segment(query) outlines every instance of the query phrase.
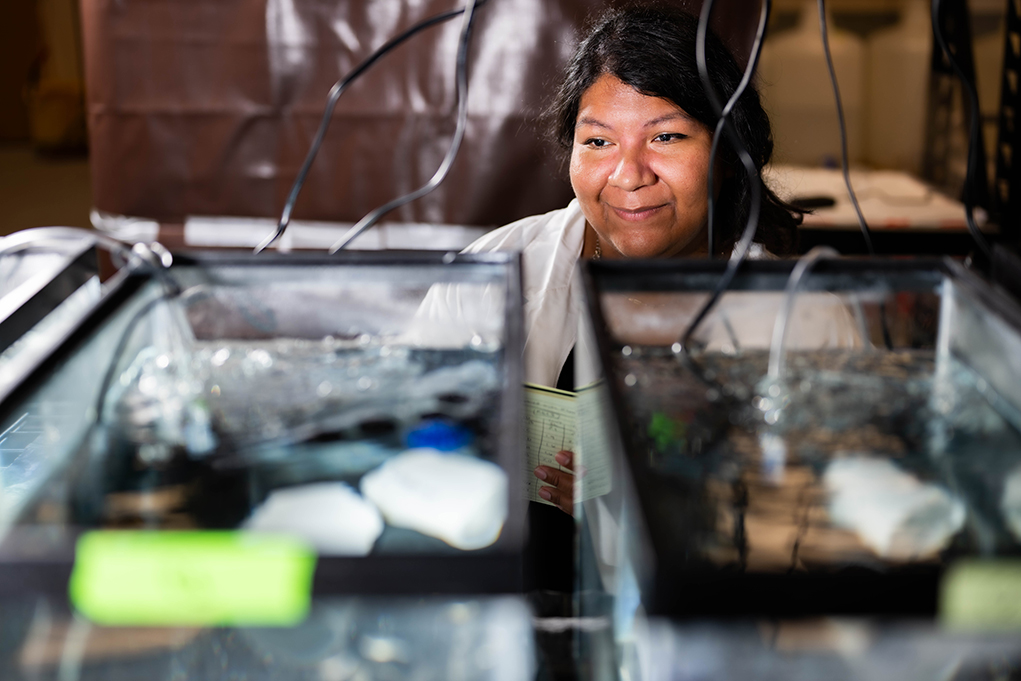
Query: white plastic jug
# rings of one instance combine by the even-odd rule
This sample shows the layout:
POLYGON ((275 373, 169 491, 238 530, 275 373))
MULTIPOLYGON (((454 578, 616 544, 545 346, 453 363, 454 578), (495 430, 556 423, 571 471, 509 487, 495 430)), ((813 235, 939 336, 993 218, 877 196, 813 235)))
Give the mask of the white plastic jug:
MULTIPOLYGON (((760 90, 772 121, 776 146, 774 162, 834 166, 840 163, 840 138, 835 102, 821 40, 817 0, 805 0, 797 28, 765 41, 759 68, 760 90)), ((839 84, 847 128, 850 161, 861 161, 863 154, 864 49, 861 40, 852 34, 834 28, 831 18, 827 17, 830 48, 839 84)))
POLYGON ((867 44, 868 78, 867 111, 867 160, 878 168, 897 169, 919 174, 923 156, 931 54, 933 41, 930 3, 926 0, 905 0, 901 21, 894 26, 877 32, 871 36, 867 44))

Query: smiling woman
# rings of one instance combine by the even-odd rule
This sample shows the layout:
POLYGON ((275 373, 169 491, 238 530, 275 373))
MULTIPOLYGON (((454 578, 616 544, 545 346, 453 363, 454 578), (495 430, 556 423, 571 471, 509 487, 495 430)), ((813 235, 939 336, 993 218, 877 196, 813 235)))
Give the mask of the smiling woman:
MULTIPOLYGON (((587 381, 583 375, 568 381, 563 370, 576 344, 579 306, 575 298, 573 275, 578 258, 705 257, 708 253, 708 167, 717 115, 703 88, 695 60, 698 19, 673 6, 641 5, 612 10, 598 19, 573 56, 547 114, 553 139, 570 159, 570 177, 576 197, 566 208, 527 218, 495 230, 472 244, 466 251, 521 250, 523 263, 525 306, 525 381, 570 389, 587 381)), ((770 123, 754 87, 749 87, 735 105, 730 118, 758 169, 755 179, 763 198, 757 235, 759 253, 789 254, 801 215, 782 201, 762 182, 761 169, 769 162, 773 147, 770 123)), ((717 255, 728 255, 749 215, 752 182, 726 138, 721 140, 713 184, 717 198, 714 227, 717 255)), ((721 100, 728 99, 741 81, 741 69, 721 41, 710 32, 706 42, 707 70, 721 100)))
MULTIPOLYGON (((655 106, 674 109, 694 125, 700 124, 709 142, 717 121, 716 112, 702 85, 695 59, 698 19, 673 6, 647 5, 611 11, 601 18, 577 49, 549 112, 555 141, 572 157, 572 182, 577 182, 573 162, 578 156, 579 131, 587 117, 581 111, 609 76, 630 89, 632 106, 655 106)), ((772 155, 773 145, 770 123, 754 87, 748 88, 732 110, 731 121, 747 149, 759 173, 756 179, 764 195, 757 241, 773 254, 786 255, 792 248, 800 214, 779 199, 761 180, 761 171, 772 155)), ((727 138, 720 141, 721 174, 714 177, 714 186, 718 187, 718 210, 715 221, 717 255, 728 253, 748 215, 752 185, 727 138)), ((707 72, 721 102, 729 98, 741 82, 742 71, 722 42, 710 32, 706 44, 707 72)), ((700 196, 707 201, 707 191, 700 196)), ((683 134, 691 129, 678 130, 683 134)))
POLYGON ((707 127, 668 99, 644 95, 611 74, 604 74, 582 95, 571 156, 570 171, 572 185, 587 223, 585 240, 590 254, 600 253, 602 257, 662 257, 707 255, 708 172, 712 135, 707 127))
MULTIPOLYGON (((717 115, 702 86, 696 63, 697 19, 676 8, 646 5, 613 10, 599 19, 575 53, 548 114, 554 139, 570 157, 570 178, 576 197, 567 207, 501 227, 469 246, 467 253, 517 249, 522 254, 525 327, 524 365, 526 382, 570 390, 595 380, 593 376, 574 375, 571 354, 589 355, 584 337, 579 337, 580 293, 573 277, 579 258, 645 258, 704 257, 708 255, 709 161, 717 115)), ((727 140, 721 140, 712 186, 717 188, 714 224, 718 252, 729 253, 748 217, 754 182, 763 196, 757 238, 760 253, 787 254, 801 215, 778 199, 762 181, 761 170, 772 154, 771 126, 754 88, 748 88, 733 109, 731 120, 759 171, 752 180, 727 140)), ((525 570, 530 587, 570 591, 572 586, 573 524, 568 516, 548 506, 531 503, 529 523, 532 565, 525 570)), ((558 466, 538 466, 533 473, 543 484, 538 494, 567 514, 573 511, 573 454, 566 451, 556 455, 558 466)), ((720 99, 727 100, 741 82, 742 72, 725 46, 711 34, 706 45, 708 72, 720 99)), ((421 312, 437 325, 469 303, 457 290, 432 291, 421 312)))

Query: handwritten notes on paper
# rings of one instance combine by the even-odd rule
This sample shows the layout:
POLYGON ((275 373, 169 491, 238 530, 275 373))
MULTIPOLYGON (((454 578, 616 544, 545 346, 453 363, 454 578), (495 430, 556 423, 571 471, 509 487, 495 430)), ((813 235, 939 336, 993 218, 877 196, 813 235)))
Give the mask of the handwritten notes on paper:
POLYGON ((526 460, 527 499, 545 504, 554 505, 538 496, 538 492, 543 483, 536 478, 532 472, 538 465, 545 465, 555 469, 566 470, 553 458, 561 450, 576 451, 576 410, 574 393, 526 383, 525 389, 526 460))
POLYGON ((581 491, 582 500, 607 493, 610 488, 608 452, 605 446, 593 446, 593 436, 599 431, 586 422, 587 438, 578 433, 580 411, 584 415, 590 415, 594 410, 585 406, 595 395, 588 389, 583 389, 579 394, 531 384, 525 384, 526 463, 526 495, 529 500, 552 505, 537 494, 543 483, 534 476, 533 471, 538 465, 545 465, 555 469, 566 470, 553 457, 562 450, 574 451, 575 468, 582 476, 581 484, 576 484, 576 491, 581 491), (584 442, 590 443, 583 449, 584 442))

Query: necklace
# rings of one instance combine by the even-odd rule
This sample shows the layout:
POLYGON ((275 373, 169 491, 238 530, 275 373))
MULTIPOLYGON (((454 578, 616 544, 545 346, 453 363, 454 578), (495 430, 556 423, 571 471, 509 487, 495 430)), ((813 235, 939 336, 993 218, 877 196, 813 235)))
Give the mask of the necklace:
POLYGON ((594 235, 595 241, 594 252, 592 258, 593 260, 597 260, 601 259, 602 255, 601 245, 599 239, 598 235, 594 235))

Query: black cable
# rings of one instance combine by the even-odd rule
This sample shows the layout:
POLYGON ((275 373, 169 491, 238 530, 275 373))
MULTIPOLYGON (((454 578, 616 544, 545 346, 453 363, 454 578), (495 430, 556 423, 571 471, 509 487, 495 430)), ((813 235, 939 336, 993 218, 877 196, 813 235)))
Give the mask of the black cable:
POLYGON ((467 64, 471 30, 478 7, 483 4, 483 0, 468 0, 465 10, 465 16, 459 41, 456 69, 457 119, 454 135, 447 153, 437 170, 427 183, 418 189, 395 199, 375 209, 365 216, 328 250, 332 254, 345 248, 386 214, 397 208, 428 194, 441 184, 452 166, 464 136, 467 125, 467 106, 468 84, 467 64))
MULTIPOLYGON (((465 8, 442 13, 426 19, 411 27, 385 43, 344 77, 335 83, 329 93, 321 122, 308 153, 300 169, 286 201, 275 233, 266 238, 255 249, 254 253, 260 253, 281 237, 289 225, 293 208, 313 162, 321 146, 332 117, 335 106, 340 97, 350 84, 377 62, 381 58, 411 37, 426 29, 464 13, 465 8)), ((483 5, 487 0, 478 0, 475 7, 483 5)))
POLYGON ((715 187, 714 177, 716 156, 718 152, 719 141, 724 133, 725 120, 722 116, 718 121, 713 135, 708 172, 708 182, 707 186, 708 197, 707 234, 708 260, 714 260, 716 250, 714 224, 716 203, 714 195, 715 187))
POLYGON ((849 170, 849 156, 846 125, 838 82, 833 63, 828 38, 828 31, 825 7, 825 0, 818 0, 818 4, 822 42, 826 62, 833 90, 838 119, 841 145, 841 160, 843 176, 848 193, 856 214, 858 222, 870 256, 875 256, 870 230, 866 222, 850 179, 849 170))
POLYGON ((934 35, 943 53, 961 82, 968 98, 971 115, 969 129, 969 147, 963 199, 968 229, 972 237, 987 258, 992 259, 992 252, 989 244, 978 228, 974 220, 974 194, 975 170, 979 161, 978 156, 981 142, 980 129, 981 112, 976 87, 965 74, 963 69, 950 50, 943 34, 940 16, 942 5, 942 0, 933 0, 932 9, 932 19, 934 35))
MULTIPOLYGON (((696 44, 696 58, 699 74, 707 95, 720 118, 717 128, 725 131, 749 177, 751 192, 748 218, 745 229, 729 260, 723 275, 711 295, 682 335, 679 344, 679 354, 686 354, 691 336, 718 301, 723 292, 727 289, 745 259, 757 229, 762 202, 761 181, 758 169, 729 118, 729 114, 749 83, 761 53, 763 39, 771 8, 771 0, 762 0, 759 24, 749 60, 741 81, 725 107, 721 105, 708 71, 705 50, 709 21, 714 0, 705 0, 700 16, 696 44)), ((715 199, 712 194, 712 154, 711 150, 708 202, 711 216, 715 199)), ((714 151, 719 133, 714 141, 714 151)))
POLYGON ((713 136, 708 173, 708 244, 709 260, 715 259, 714 219, 715 209, 714 172, 719 143, 723 133, 725 124, 737 102, 747 88, 757 66, 761 51, 761 46, 768 22, 771 0, 764 0, 760 9, 760 19, 753 45, 749 63, 735 92, 722 110, 714 87, 708 77, 705 53, 705 37, 714 0, 710 0, 700 14, 696 47, 696 59, 701 69, 705 67, 705 75, 700 69, 700 76, 712 104, 720 117, 713 136))
MULTIPOLYGON (((864 217, 851 181, 849 171, 849 156, 846 124, 838 82, 832 59, 828 36, 828 30, 825 7, 825 0, 818 0, 818 6, 820 17, 820 28, 823 48, 834 96, 837 113, 841 147, 841 161, 843 177, 847 191, 855 212, 869 255, 875 257, 875 251, 871 237, 871 232, 864 217)), ((893 348, 892 338, 888 326, 885 301, 880 301, 879 306, 881 330, 885 346, 888 350, 893 348)))

